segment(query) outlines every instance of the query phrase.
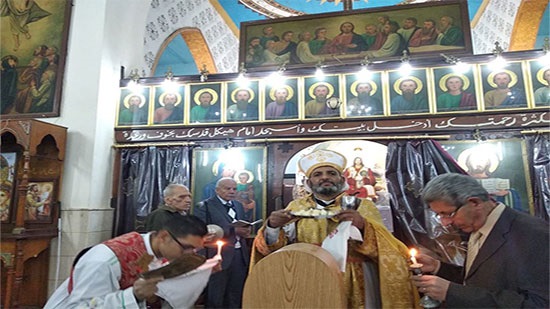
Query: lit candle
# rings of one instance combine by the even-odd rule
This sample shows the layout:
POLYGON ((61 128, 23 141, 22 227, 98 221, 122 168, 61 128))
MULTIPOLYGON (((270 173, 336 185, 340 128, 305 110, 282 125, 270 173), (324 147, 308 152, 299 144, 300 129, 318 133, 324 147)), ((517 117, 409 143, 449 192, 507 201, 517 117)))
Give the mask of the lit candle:
POLYGON ((415 248, 411 248, 409 254, 410 252, 410 258, 412 263, 411 267, 421 267, 422 265, 417 262, 416 258, 417 250, 415 248))
POLYGON ((222 247, 224 243, 224 242, 219 240, 216 242, 217 246, 217 255, 221 257, 222 247))
POLYGON ((410 249, 411 262, 412 260, 413 264, 417 264, 417 259, 416 261, 415 255, 417 254, 417 250, 414 248, 410 249))

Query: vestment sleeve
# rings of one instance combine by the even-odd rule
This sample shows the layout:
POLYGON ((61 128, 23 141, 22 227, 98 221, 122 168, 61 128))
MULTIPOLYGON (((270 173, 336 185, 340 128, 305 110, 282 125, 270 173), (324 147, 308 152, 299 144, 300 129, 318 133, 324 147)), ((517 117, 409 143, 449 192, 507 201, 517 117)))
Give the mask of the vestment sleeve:
POLYGON ((73 289, 68 298, 65 308, 75 308, 79 307, 90 308, 98 307, 109 308, 145 308, 145 302, 138 303, 133 294, 133 286, 121 291, 118 280, 121 276, 121 269, 117 258, 112 251, 103 245, 97 245, 84 255, 74 268, 73 275, 73 289))

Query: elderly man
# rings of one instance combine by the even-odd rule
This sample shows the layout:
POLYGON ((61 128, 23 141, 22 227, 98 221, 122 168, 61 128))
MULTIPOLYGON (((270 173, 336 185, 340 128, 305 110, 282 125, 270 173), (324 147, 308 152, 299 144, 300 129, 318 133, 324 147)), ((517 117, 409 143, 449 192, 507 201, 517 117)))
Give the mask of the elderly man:
MULTIPOLYGON (((194 210, 194 213, 208 224, 215 224, 221 227, 224 231, 224 236, 223 240, 225 244, 222 251, 222 270, 211 277, 206 290, 206 308, 238 308, 242 307, 242 295, 249 265, 250 253, 249 247, 245 240, 251 233, 251 227, 246 227, 234 226, 233 223, 238 220, 250 220, 246 215, 242 204, 236 201, 237 187, 237 183, 233 178, 227 177, 223 177, 217 181, 215 190, 216 194, 209 198, 200 202, 194 210)), ((217 253, 212 250, 207 251, 207 257, 212 257, 217 253)))
POLYGON ((524 213, 519 212, 494 201, 477 180, 469 176, 450 173, 437 176, 428 183, 423 190, 422 197, 433 212, 437 213, 442 225, 450 225, 470 234, 465 267, 442 263, 426 255, 420 254, 417 259, 422 264, 424 273, 435 273, 436 275, 413 276, 414 283, 420 291, 435 299, 446 302, 444 308, 549 308, 549 231, 547 222, 524 213))
POLYGON ((145 227, 146 231, 159 231, 171 217, 185 215, 188 213, 192 202, 190 190, 186 186, 179 184, 170 184, 163 190, 163 203, 155 210, 148 215, 146 219, 146 223, 145 227))
POLYGON ((259 231, 254 241, 252 256, 253 263, 288 244, 300 242, 320 245, 326 237, 334 231, 341 221, 351 221, 353 229, 361 235, 363 240, 348 241, 348 254, 345 273, 343 275, 348 308, 370 307, 397 308, 414 308, 416 304, 416 293, 410 281, 407 269, 407 248, 392 235, 383 225, 380 214, 372 202, 366 199, 361 199, 356 211, 352 209, 341 210, 341 198, 345 189, 345 178, 341 175, 347 161, 344 156, 336 152, 328 150, 317 150, 300 159, 299 167, 307 177, 306 184, 314 193, 292 201, 285 209, 272 212, 265 224, 259 231), (295 217, 289 213, 313 208, 339 212, 335 217, 328 219, 316 219, 302 218, 297 221, 295 217), (366 261, 372 261, 377 265, 380 281, 379 288, 366 282, 365 277, 366 261), (364 295, 374 293, 373 299, 364 295))
MULTIPOLYGON (((156 294, 158 282, 164 279, 160 277, 147 279, 140 278, 140 273, 159 267, 165 260, 172 261, 203 247, 204 243, 203 237, 207 234, 207 227, 200 219, 194 216, 180 216, 171 218, 160 231, 141 234, 134 232, 128 233, 109 240, 84 250, 76 257, 70 276, 53 294, 44 307, 48 309, 59 308, 146 308, 146 301, 158 301, 156 294)), ((199 286, 189 286, 181 288, 193 290, 198 293, 203 289, 199 286)))

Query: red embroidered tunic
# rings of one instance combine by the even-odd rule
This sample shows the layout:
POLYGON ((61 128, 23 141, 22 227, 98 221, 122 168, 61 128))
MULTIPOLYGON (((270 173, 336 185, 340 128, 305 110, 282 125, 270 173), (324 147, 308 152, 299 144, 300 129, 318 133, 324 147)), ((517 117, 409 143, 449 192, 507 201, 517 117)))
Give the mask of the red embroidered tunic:
MULTIPOLYGON (((119 280, 120 289, 125 289, 133 285, 133 284, 138 278, 140 273, 149 270, 147 269, 142 269, 139 263, 141 259, 147 252, 147 251, 143 237, 138 232, 132 232, 125 234, 102 243, 115 253, 121 267, 121 277, 119 280)), ((71 294, 73 286, 73 275, 71 270, 71 275, 68 290, 71 294)))

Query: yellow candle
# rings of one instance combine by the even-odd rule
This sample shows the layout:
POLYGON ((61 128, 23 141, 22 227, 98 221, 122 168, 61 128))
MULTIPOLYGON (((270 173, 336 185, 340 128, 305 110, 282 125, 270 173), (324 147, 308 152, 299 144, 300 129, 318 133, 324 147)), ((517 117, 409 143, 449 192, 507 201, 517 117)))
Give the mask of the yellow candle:
POLYGON ((216 242, 217 246, 217 255, 221 256, 222 248, 222 247, 224 243, 224 242, 219 240, 216 242))

